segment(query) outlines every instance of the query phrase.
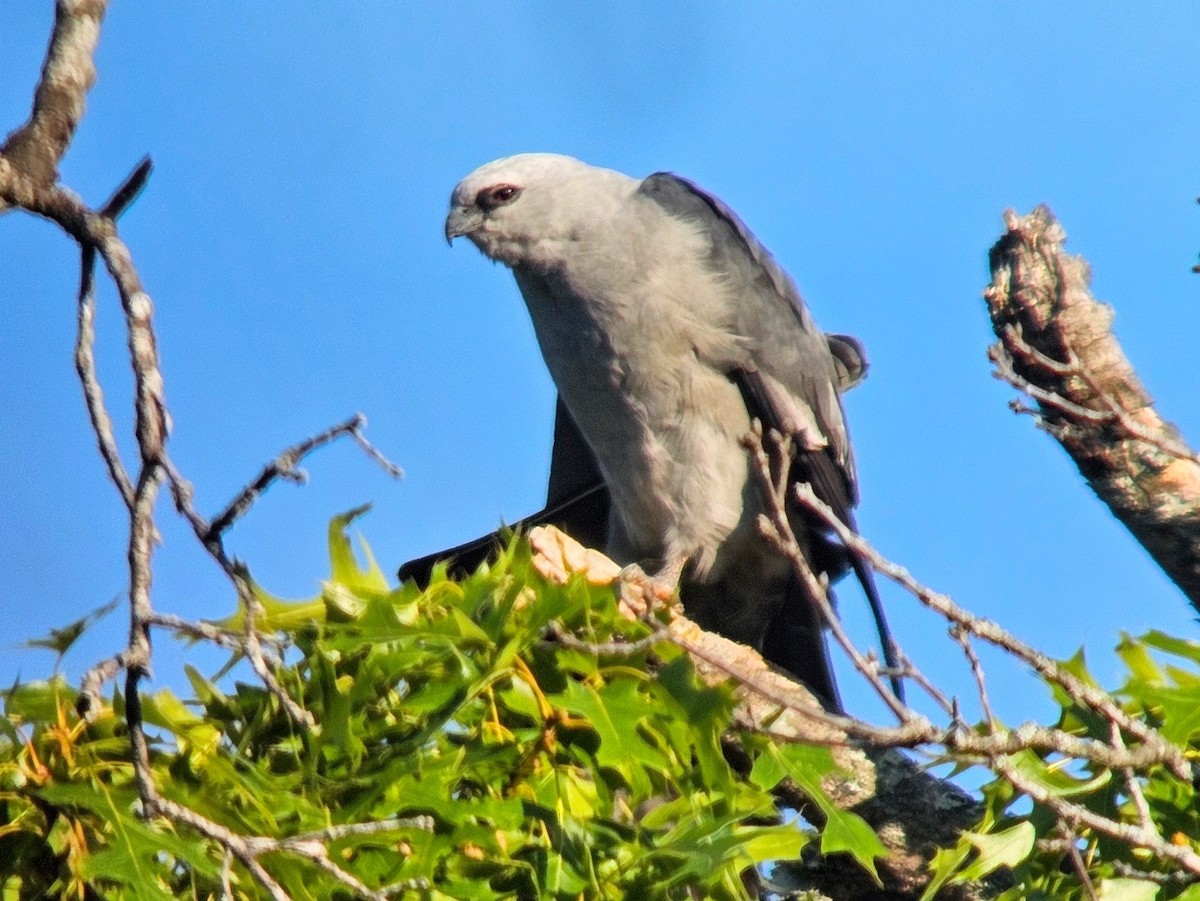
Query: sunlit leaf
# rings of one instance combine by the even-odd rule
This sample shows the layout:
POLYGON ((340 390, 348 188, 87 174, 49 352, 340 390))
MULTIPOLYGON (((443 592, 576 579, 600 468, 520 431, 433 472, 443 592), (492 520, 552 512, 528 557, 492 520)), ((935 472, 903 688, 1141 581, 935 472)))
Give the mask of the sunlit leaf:
POLYGON ((1096 895, 1097 901, 1153 901, 1160 896, 1161 885, 1150 881, 1127 878, 1112 878, 1102 880, 1096 887, 1096 895))
POLYGON ((647 713, 646 697, 630 679, 605 685, 600 690, 574 682, 568 682, 563 704, 569 711, 585 718, 601 739, 596 758, 602 765, 611 767, 620 773, 639 798, 650 794, 650 784, 646 769, 667 770, 667 762, 661 753, 644 739, 637 728, 637 724, 647 713))
POLYGON ((52 723, 56 721, 60 710, 74 708, 78 695, 77 691, 66 683, 66 679, 56 675, 51 681, 21 683, 6 693, 6 716, 12 720, 31 722, 52 723))
POLYGON ((1007 762, 1025 778, 1036 783, 1056 796, 1064 798, 1089 794, 1096 791, 1111 781, 1112 775, 1109 771, 1101 771, 1090 779, 1075 778, 1062 767, 1048 765, 1029 749, 1006 757, 1007 762))
POLYGON ((86 614, 82 617, 60 628, 52 629, 46 638, 28 640, 24 645, 31 648, 45 648, 53 651, 61 657, 92 625, 113 611, 122 600, 118 597, 86 614))
POLYGON ((367 563, 365 568, 361 567, 354 553, 346 530, 351 523, 371 509, 371 505, 366 504, 331 519, 328 531, 328 541, 331 566, 331 579, 355 591, 384 594, 390 591, 388 580, 379 567, 365 540, 360 540, 367 563))
POLYGON ((770 748, 768 753, 796 784, 819 808, 827 820, 821 834, 821 849, 823 854, 848 853, 879 882, 874 859, 887 856, 887 849, 871 827, 859 816, 832 803, 821 784, 822 778, 838 769, 828 748, 794 744, 778 748, 770 748))
POLYGON ((1200 665, 1200 641, 1172 636, 1157 630, 1153 630, 1140 637, 1140 641, 1148 646, 1185 659, 1196 665, 1200 665))
POLYGON ((988 834, 965 832, 963 837, 977 853, 977 858, 961 872, 964 879, 979 879, 1001 867, 1013 868, 1026 859, 1033 849, 1037 833, 1030 822, 1021 822, 1007 829, 988 834))
POLYGON ((1146 644, 1138 641, 1123 632, 1121 640, 1117 647, 1117 652, 1135 678, 1144 683, 1152 685, 1162 684, 1165 680, 1165 674, 1149 652, 1146 644))

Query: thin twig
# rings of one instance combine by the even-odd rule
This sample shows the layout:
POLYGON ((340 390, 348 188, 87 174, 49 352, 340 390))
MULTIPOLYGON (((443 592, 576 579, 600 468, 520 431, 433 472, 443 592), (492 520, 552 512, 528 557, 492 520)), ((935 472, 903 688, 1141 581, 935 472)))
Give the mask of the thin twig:
POLYGON ((77 712, 86 719, 90 719, 101 708, 100 695, 101 686, 113 678, 127 666, 128 651, 124 650, 98 663, 89 668, 82 677, 80 695, 76 705, 77 712))
POLYGON ((1200 883, 1200 876, 1193 874, 1179 871, 1167 872, 1160 872, 1144 870, 1121 860, 1115 860, 1111 862, 1115 875, 1151 882, 1165 886, 1188 886, 1200 883))
POLYGON ((1064 349, 1065 361, 1055 360, 1026 342, 1020 323, 1011 323, 1004 326, 1005 344, 989 348, 989 357, 997 366, 996 376, 1042 403, 1092 422, 1117 424, 1126 435, 1174 457, 1200 463, 1200 456, 1181 442, 1159 432, 1145 427, 1110 393, 1070 347, 1064 349), (1093 398, 1107 409, 1099 410, 1073 403, 1055 392, 1045 391, 1016 373, 1012 364, 1012 352, 1020 354, 1025 360, 1063 379, 1078 378, 1092 393, 1093 398))
POLYGON ((413 817, 397 818, 359 823, 331 825, 322 829, 299 834, 282 842, 335 841, 349 837, 363 837, 400 829, 416 829, 427 832, 433 832, 436 826, 435 818, 424 815, 419 815, 413 817))
POLYGON ((828 506, 819 499, 807 484, 796 487, 796 498, 821 518, 853 552, 859 554, 877 572, 901 586, 924 605, 975 637, 1001 648, 1015 658, 1029 665, 1045 679, 1063 689, 1073 700, 1097 713, 1143 743, 1140 749, 1169 768, 1179 778, 1191 781, 1191 768, 1181 749, 1167 741, 1152 728, 1123 711, 1108 694, 1084 682, 1049 657, 1035 650, 992 621, 974 616, 956 605, 950 598, 921 584, 904 568, 886 559, 867 542, 843 524, 828 506))
POLYGON ((1002 756, 993 761, 994 770, 1020 791, 1050 811, 1061 820, 1073 827, 1082 825, 1112 838, 1130 847, 1146 849, 1158 857, 1172 861, 1193 875, 1200 875, 1200 857, 1189 846, 1175 845, 1165 840, 1154 831, 1112 820, 1057 794, 1034 780, 1028 779, 1002 756))
POLYGON ((1089 901, 1099 901, 1093 882, 1088 873, 1087 868, 1077 845, 1077 836, 1064 824, 1059 825, 1065 852, 1082 884, 1089 901))
MULTIPOLYGON (((955 702, 939 688, 920 670, 916 667, 903 651, 897 648, 895 653, 899 664, 895 675, 911 680, 919 686, 933 701, 942 710, 953 717, 957 716, 955 702)), ((884 667, 881 673, 890 677, 894 674, 884 667)))
POLYGON ((1099 424, 1115 423, 1117 417, 1110 411, 1098 411, 1067 399, 1056 393, 1040 387, 1016 373, 1013 367, 1012 358, 1001 344, 994 344, 989 347, 988 356, 995 368, 993 376, 1011 385, 1035 400, 1044 407, 1051 407, 1071 417, 1099 424))
POLYGON ((398 479, 404 476, 403 469, 390 460, 381 452, 365 437, 364 430, 367 425, 367 418, 359 412, 357 425, 351 431, 351 436, 364 452, 391 476, 398 479))
POLYGON ((222 536, 235 521, 249 509, 257 498, 273 483, 280 478, 301 481, 306 477, 296 467, 310 453, 333 442, 344 435, 350 435, 363 450, 391 474, 399 475, 401 471, 374 448, 362 434, 361 430, 367 420, 360 412, 341 422, 286 449, 273 460, 265 464, 258 476, 243 489, 211 523, 201 541, 206 545, 222 536))
MULTIPOLYGON (((168 629, 181 635, 198 640, 204 641, 242 653, 246 651, 243 636, 234 633, 208 622, 188 620, 173 614, 156 612, 146 619, 150 626, 168 629)), ((271 654, 270 662, 274 665, 278 665, 278 656, 282 643, 277 639, 266 639, 278 647, 269 650, 263 649, 264 656, 271 654)))
POLYGON ((998 725, 990 704, 986 684, 985 676, 981 662, 970 641, 969 634, 960 626, 956 624, 950 626, 949 631, 950 636, 958 643, 969 663, 976 686, 982 709, 990 731, 996 733, 998 725))
POLYGON ((99 214, 103 217, 116 221, 122 215, 137 198, 144 188, 153 170, 152 158, 148 155, 143 157, 126 178, 113 192, 99 209, 99 214))
POLYGON ((134 489, 128 473, 120 459, 111 420, 104 403, 103 391, 97 376, 94 355, 95 331, 94 269, 95 249, 85 245, 82 250, 80 286, 78 298, 77 337, 75 349, 75 364, 83 390, 87 410, 102 457, 127 509, 132 510, 134 499, 134 489))
POLYGON ((672 640, 669 632, 661 626, 655 626, 655 631, 641 639, 633 641, 614 641, 602 643, 587 642, 565 632, 557 622, 550 622, 545 631, 545 636, 549 641, 571 649, 598 656, 612 656, 631 657, 639 655, 664 642, 672 640))
MULTIPOLYGON (((806 595, 817 603, 825 624, 838 644, 887 706, 902 723, 915 714, 898 698, 879 676, 879 667, 869 661, 852 642, 842 626, 840 619, 829 600, 827 586, 818 579, 795 538, 786 510, 786 482, 773 477, 774 469, 764 447, 762 431, 756 422, 753 432, 742 441, 751 455, 752 470, 758 482, 766 510, 760 517, 760 533, 790 564, 795 575, 804 586, 806 595)), ((778 461, 789 447, 777 433, 771 432, 770 438, 778 461)), ((781 462, 780 469, 787 467, 781 462)))
MULTIPOLYGON (((1158 832, 1157 828, 1153 822, 1149 806, 1133 768, 1124 766, 1121 770, 1130 799, 1138 815, 1139 822, 1143 829, 1158 832)), ((1119 750, 1126 750, 1120 729, 1114 724, 1110 724, 1110 740, 1113 747, 1119 750)))

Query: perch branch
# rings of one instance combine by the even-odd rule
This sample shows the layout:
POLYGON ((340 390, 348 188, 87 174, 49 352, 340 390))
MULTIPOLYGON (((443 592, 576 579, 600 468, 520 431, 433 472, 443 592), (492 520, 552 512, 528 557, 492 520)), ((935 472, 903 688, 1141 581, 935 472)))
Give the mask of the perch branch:
MULTIPOLYGON (((763 733, 778 741, 797 741, 827 745, 844 774, 827 779, 823 787, 838 806, 858 812, 879 830, 891 854, 881 865, 887 887, 903 893, 886 897, 917 898, 928 879, 924 856, 955 841, 958 830, 969 828, 978 820, 979 806, 956 786, 933 776, 897 752, 879 749, 909 744, 913 737, 899 729, 881 730, 892 742, 868 751, 860 747, 862 736, 876 734, 873 726, 826 712, 808 690, 768 664, 752 649, 700 628, 676 607, 667 608, 653 638, 674 643, 688 651, 701 678, 712 684, 734 681, 738 697, 736 724, 743 731, 763 733)), ((573 573, 583 573, 594 585, 616 582, 621 568, 598 552, 583 547, 553 527, 537 527, 529 533, 536 568, 549 580, 563 582, 573 573)), ((826 858, 808 874, 836 899, 872 897, 878 891, 857 866, 826 858)), ((786 781, 775 789, 780 800, 792 808, 811 810, 811 802, 798 787, 786 781)), ((654 585, 646 585, 646 598, 629 613, 645 620, 652 612, 654 585)), ((966 900, 982 897, 974 887, 957 886, 942 897, 966 900)), ((572 644, 600 654, 617 648, 572 644)), ((623 598, 630 603, 630 592, 623 589, 623 598)), ((731 737, 733 752, 741 746, 731 737)))

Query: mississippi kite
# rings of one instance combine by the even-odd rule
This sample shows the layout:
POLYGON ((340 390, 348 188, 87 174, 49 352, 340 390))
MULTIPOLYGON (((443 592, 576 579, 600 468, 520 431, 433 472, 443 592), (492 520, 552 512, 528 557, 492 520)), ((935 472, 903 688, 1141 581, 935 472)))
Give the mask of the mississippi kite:
MULTIPOLYGON (((447 240, 466 235, 487 257, 510 266, 526 302, 541 350, 559 395, 547 509, 517 525, 553 522, 586 544, 603 547, 613 559, 679 579, 685 610, 698 624, 761 650, 765 657, 801 678, 832 710, 841 707, 823 638, 822 616, 783 560, 759 535, 755 521, 763 505, 742 440, 755 419, 792 437, 797 451, 791 477, 806 482, 852 528, 857 495, 856 470, 839 394, 866 374, 862 348, 852 339, 819 331, 791 280, 731 209, 687 180, 664 172, 639 180, 556 154, 524 154, 491 162, 465 177, 454 190, 445 229, 447 240)), ((871 603, 890 663, 891 643, 870 571, 801 510, 793 510, 797 537, 814 570, 835 579, 854 567, 871 603)), ((450 559, 463 569, 477 564, 496 544, 491 536, 406 564, 400 576, 426 580, 435 559, 450 559)))

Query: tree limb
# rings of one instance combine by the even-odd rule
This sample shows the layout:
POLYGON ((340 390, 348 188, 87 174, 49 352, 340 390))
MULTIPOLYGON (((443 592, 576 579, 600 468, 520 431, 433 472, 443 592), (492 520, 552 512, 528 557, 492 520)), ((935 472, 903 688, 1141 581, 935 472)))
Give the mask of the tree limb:
MULTIPOLYGON (((50 186, 57 181, 57 166, 67 149, 84 112, 86 95, 97 78, 93 57, 108 0, 57 0, 54 26, 28 121, 9 135, 0 150, 1 157, 37 185, 50 186)), ((0 212, 7 207, 8 197, 0 200, 0 212)))
POLYGON ((1091 487, 1195 606, 1200 610, 1200 459, 1187 445, 1178 429, 1160 416, 1111 330, 1114 312, 1089 292, 1090 271, 1084 259, 1064 253, 1065 232, 1048 208, 1041 206, 1025 217, 1006 212, 1007 232, 990 251, 992 281, 984 294, 999 343, 990 350, 998 378, 1008 381, 1036 402, 1039 423, 1061 443, 1091 487))
MULTIPOLYGON (((734 681, 740 703, 734 717, 741 730, 764 733, 776 741, 828 745, 842 773, 826 780, 823 789, 838 807, 858 813, 876 830, 890 855, 878 863, 885 886, 879 888, 856 862, 838 857, 806 861, 802 871, 811 888, 836 901, 918 898, 928 881, 927 861, 938 848, 953 844, 959 832, 977 823, 980 805, 950 781, 939 779, 893 748, 913 742, 903 728, 875 730, 863 722, 826 712, 809 690, 766 662, 755 650, 699 627, 674 606, 661 626, 660 637, 687 650, 700 677, 711 684, 734 681), (872 748, 862 746, 863 731, 886 733, 887 740, 872 748)), ((554 527, 538 527, 530 532, 535 567, 549 580, 564 582, 574 573, 582 573, 595 584, 606 584, 619 578, 620 568, 597 551, 585 548, 554 527)), ((630 615, 643 618, 661 604, 653 583, 621 584, 623 601, 630 609, 630 615)), ((983 885, 971 884, 945 887, 939 897, 948 901, 971 901, 989 896, 983 885)), ((812 803, 797 786, 786 781, 776 788, 776 795, 785 805, 808 812, 812 803)), ((736 755, 741 749, 735 738, 727 737, 727 750, 736 755)))

